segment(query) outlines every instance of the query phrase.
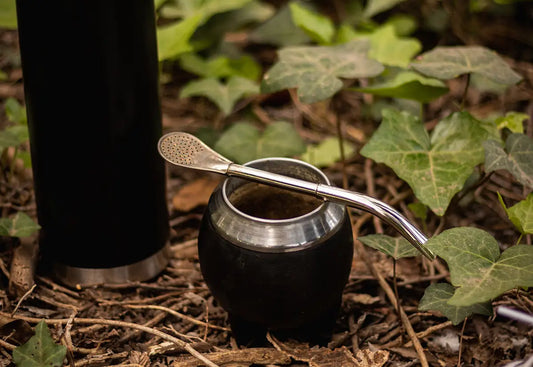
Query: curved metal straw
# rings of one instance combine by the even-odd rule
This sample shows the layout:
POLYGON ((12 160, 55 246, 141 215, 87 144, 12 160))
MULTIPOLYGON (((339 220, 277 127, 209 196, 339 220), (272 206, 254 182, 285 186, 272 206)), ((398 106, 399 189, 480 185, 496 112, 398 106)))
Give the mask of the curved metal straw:
POLYGON ((368 212, 380 218, 392 226, 427 258, 433 260, 436 256, 424 245, 427 240, 426 236, 400 213, 388 205, 374 198, 355 192, 323 184, 310 182, 249 167, 236 164, 214 151, 194 136, 183 132, 174 132, 165 135, 159 140, 158 149, 161 156, 169 162, 175 165, 237 177, 308 194, 336 202, 368 212))

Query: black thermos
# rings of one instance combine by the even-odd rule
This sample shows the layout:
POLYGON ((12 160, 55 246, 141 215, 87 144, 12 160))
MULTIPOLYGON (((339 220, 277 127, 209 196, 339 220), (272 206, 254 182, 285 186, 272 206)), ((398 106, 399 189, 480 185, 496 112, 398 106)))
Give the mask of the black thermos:
POLYGON ((61 0, 39 1, 17 0, 18 26, 25 96, 28 119, 38 218, 41 228, 39 241, 43 265, 52 265, 57 276, 65 283, 73 285, 149 279, 163 269, 167 262, 165 254, 168 235, 168 214, 166 205, 164 164, 157 151, 157 142, 162 132, 158 87, 158 68, 155 17, 153 0, 61 0))

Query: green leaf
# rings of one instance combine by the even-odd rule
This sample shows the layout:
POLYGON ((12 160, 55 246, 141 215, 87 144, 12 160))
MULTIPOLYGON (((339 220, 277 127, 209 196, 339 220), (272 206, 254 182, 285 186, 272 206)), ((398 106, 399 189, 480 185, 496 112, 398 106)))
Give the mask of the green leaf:
POLYGON ((13 146, 18 146, 19 142, 19 140, 16 134, 8 129, 1 131, 0 132, 0 154, 7 148, 13 146))
POLYGON ((507 90, 509 86, 497 83, 479 74, 475 73, 471 75, 470 81, 470 85, 475 89, 483 93, 491 93, 501 95, 507 90))
POLYGON ((523 134, 517 133, 508 135, 504 149, 497 140, 489 140, 483 143, 485 150, 485 168, 486 172, 496 171, 502 169, 509 171, 521 184, 533 188, 533 140, 523 134))
POLYGON ((494 299, 509 290, 519 287, 533 287, 533 245, 516 245, 509 248, 500 255, 499 245, 491 235, 484 231, 476 228, 460 227, 447 230, 427 241, 426 246, 447 262, 450 272, 451 283, 458 288, 448 302, 450 305, 461 306, 468 306, 494 299))
POLYGON ((287 122, 280 121, 268 125, 262 134, 253 125, 243 122, 234 124, 226 131, 222 135, 215 145, 215 150, 238 163, 245 163, 249 161, 261 158, 279 156, 291 157, 301 154, 305 149, 305 145, 302 139, 294 128, 293 125, 287 122))
POLYGON ((389 24, 393 26, 396 34, 399 36, 407 36, 412 34, 416 30, 418 26, 416 18, 414 16, 406 14, 395 14, 388 18, 385 24, 389 25, 389 24))
POLYGON ((320 44, 330 44, 335 33, 335 29, 332 20, 318 13, 312 11, 304 7, 298 3, 292 2, 289 6, 294 24, 302 29, 312 40, 317 42, 320 44))
POLYGON ((283 6, 274 16, 256 28, 250 33, 249 38, 252 42, 270 44, 282 47, 304 44, 310 41, 310 40, 306 33, 300 28, 295 25, 293 21, 291 12, 288 6, 283 6))
MULTIPOLYGON (((341 153, 338 138, 333 137, 329 137, 320 142, 318 145, 308 145, 306 151, 301 155, 300 159, 317 167, 325 167, 330 165, 341 159, 341 153)), ((355 150, 348 140, 343 142, 346 157, 350 156, 355 150)))
POLYGON ((368 57, 376 60, 383 64, 392 66, 407 67, 412 59, 421 49, 421 44, 416 38, 398 37, 395 28, 394 24, 387 24, 375 29, 371 32, 359 32, 347 25, 342 25, 339 29, 337 36, 337 41, 341 43, 351 40, 363 39, 367 39, 371 42, 371 47, 368 53, 368 57))
POLYGON ((227 0, 223 1, 215 0, 176 0, 170 1, 163 7, 163 17, 168 18, 187 18, 199 14, 203 16, 206 20, 216 14, 223 13, 242 8, 253 0, 227 0))
POLYGON ((479 303, 468 306, 457 306, 449 305, 448 302, 453 295, 454 295, 455 289, 451 284, 445 283, 438 283, 436 284, 432 284, 426 288, 424 295, 420 301, 419 306, 419 310, 424 311, 432 310, 441 312, 446 317, 455 325, 460 323, 473 314, 479 314, 487 316, 492 315, 492 307, 490 302, 479 303))
POLYGON ((279 60, 266 74, 261 86, 262 92, 267 93, 273 92, 288 88, 298 88, 298 95, 302 102, 307 103, 319 102, 332 96, 344 86, 341 78, 356 78, 376 76, 383 71, 383 66, 374 60, 368 59, 366 54, 370 45, 364 40, 357 40, 345 44, 333 46, 324 46, 294 47, 282 49, 278 52, 279 60))
POLYGON ((369 0, 364 10, 363 14, 365 18, 370 18, 380 13, 388 10, 392 8, 405 0, 369 0))
POLYGON ((239 76, 256 81, 259 77, 261 72, 261 68, 259 65, 251 56, 245 55, 235 59, 231 59, 225 56, 220 56, 205 60, 193 53, 188 53, 181 56, 180 61, 180 66, 187 71, 206 78, 217 78, 233 76, 239 76))
POLYGON ((255 24, 260 24, 272 17, 275 12, 275 7, 270 4, 265 3, 258 0, 252 0, 241 7, 215 15, 212 17, 195 32, 192 42, 196 45, 200 43, 208 47, 217 47, 217 43, 223 41, 224 35, 230 32, 240 32, 244 28, 248 29, 255 24))
POLYGON ((200 26, 210 19, 213 15, 241 8, 252 0, 227 0, 223 1, 213 0, 188 0, 186 1, 180 1, 163 6, 161 10, 163 17, 167 16, 181 18, 180 20, 157 28, 158 53, 160 61, 169 59, 173 59, 184 53, 190 52, 194 50, 193 46, 190 42, 191 37, 200 26))
POLYGON ((373 235, 369 235, 361 237, 357 239, 367 246, 378 250, 392 257, 397 260, 401 258, 408 257, 414 257, 419 255, 419 251, 411 244, 407 240, 403 238, 397 237, 392 237, 384 235, 378 234, 373 235))
POLYGON ((155 10, 159 9, 167 0, 154 0, 154 6, 155 10))
POLYGON ((509 111, 505 116, 498 117, 495 121, 497 125, 498 129, 508 128, 510 130, 514 133, 524 133, 523 122, 528 119, 529 119, 529 115, 513 111, 509 111))
POLYGON ((519 82, 522 78, 499 56, 495 52, 483 47, 477 46, 455 46, 451 47, 438 47, 419 56, 415 62, 411 63, 411 67, 423 74, 432 77, 440 79, 452 79, 462 74, 472 73, 476 73, 499 84, 508 85, 513 85, 519 82))
POLYGON ((25 125, 27 122, 26 110, 24 106, 23 106, 14 98, 11 97, 6 100, 5 105, 5 110, 8 120, 16 124, 20 124, 25 125))
POLYGON ((36 231, 40 229, 40 226, 36 223, 26 214, 22 212, 17 212, 13 218, 0 218, 0 236, 4 236, 17 237, 21 238, 30 236, 36 231))
POLYGON ((0 0, 0 28, 9 29, 17 29, 16 0, 0 0))
POLYGON ((205 78, 193 81, 184 86, 179 96, 182 98, 193 96, 204 96, 216 104, 225 115, 229 115, 232 111, 235 103, 242 97, 259 93, 259 89, 258 85, 248 79, 237 76, 233 76, 228 79, 227 84, 222 84, 217 78, 205 78))
POLYGON ((424 103, 429 102, 448 92, 446 85, 439 80, 425 77, 417 73, 410 71, 400 71, 391 78, 380 83, 375 84, 362 88, 354 88, 354 90, 365 93, 388 97, 399 98, 414 100, 424 103))
POLYGON ((203 14, 198 14, 174 23, 157 28, 158 54, 159 61, 175 58, 184 53, 191 52, 193 48, 189 41, 195 31, 204 19, 203 14))
POLYGON ((519 231, 523 234, 529 234, 533 233, 533 193, 529 194, 526 199, 521 201, 509 208, 507 208, 500 194, 498 193, 499 200, 505 211, 511 221, 519 231))
POLYGON ((8 79, 8 74, 2 70, 0 70, 0 81, 4 81, 8 79))
POLYGON ((32 166, 32 164, 30 152, 27 151, 17 150, 16 154, 16 158, 21 159, 23 163, 25 168, 31 168, 32 166))
POLYGON ((393 25, 389 24, 378 28, 368 36, 371 43, 371 48, 368 54, 369 57, 374 59, 383 64, 392 66, 407 67, 412 59, 422 48, 421 42, 414 38, 401 38, 397 36, 393 25))
POLYGON ((387 109, 383 113, 383 121, 368 143, 361 149, 361 154, 378 162, 384 163, 393 169, 397 175, 409 184, 420 201, 431 208, 436 215, 443 215, 452 198, 461 188, 476 166, 482 162, 484 158, 482 143, 489 134, 476 119, 466 112, 456 112, 438 123, 430 136, 418 118, 408 113, 387 109))
POLYGON ((25 344, 13 350, 13 360, 17 367, 59 367, 63 366, 63 361, 66 355, 66 347, 55 343, 51 336, 50 332, 44 320, 38 323, 35 328, 35 335, 30 338, 25 344))
POLYGON ((427 218, 427 206, 419 202, 415 202, 408 204, 408 209, 413 213, 415 217, 420 219, 424 222, 427 218))

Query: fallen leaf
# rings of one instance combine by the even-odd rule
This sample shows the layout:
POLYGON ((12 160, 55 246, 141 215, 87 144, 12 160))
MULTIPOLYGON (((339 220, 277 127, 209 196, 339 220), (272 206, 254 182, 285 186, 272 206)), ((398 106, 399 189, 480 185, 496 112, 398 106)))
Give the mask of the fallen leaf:
POLYGON ((298 361, 307 362, 310 367, 382 367, 388 360, 389 352, 383 350, 371 351, 368 349, 359 350, 355 356, 345 347, 341 347, 333 350, 323 347, 317 347, 309 348, 309 344, 293 341, 281 342, 268 332, 267 337, 277 350, 286 354, 290 357, 298 361))
POLYGON ((201 205, 207 205, 209 199, 213 191, 220 182, 218 179, 206 178, 200 178, 185 185, 177 191, 172 200, 173 205, 176 210, 184 212, 187 212, 201 205))

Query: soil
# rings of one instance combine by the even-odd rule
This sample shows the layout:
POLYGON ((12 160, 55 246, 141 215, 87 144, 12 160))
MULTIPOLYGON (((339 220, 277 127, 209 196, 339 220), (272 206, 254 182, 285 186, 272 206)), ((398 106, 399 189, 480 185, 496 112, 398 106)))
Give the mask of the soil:
MULTIPOLYGON (((417 307, 425 288, 431 283, 450 280, 446 264, 440 260, 429 262, 421 257, 396 260, 356 243, 351 275, 343 293, 342 306, 331 341, 327 347, 315 347, 292 341, 281 341, 269 335, 269 345, 250 348, 236 345, 231 333, 226 312, 214 300, 201 275, 196 247, 199 224, 210 191, 200 190, 192 209, 182 210, 171 205, 182 188, 206 175, 169 166, 167 176, 171 254, 169 266, 153 280, 125 284, 108 284, 78 289, 66 287, 38 269, 27 284, 18 283, 16 258, 31 259, 37 240, 33 237, 22 240, 0 236, 0 366, 12 366, 12 348, 23 343, 33 335, 33 327, 40 319, 46 319, 54 339, 68 347, 66 366, 202 366, 201 358, 206 358, 218 365, 321 366, 420 366, 420 356, 413 344, 419 343, 430 366, 501 366, 533 356, 533 327, 498 316, 473 316, 460 325, 453 325, 437 312, 420 312, 417 307), (403 312, 395 309, 394 287, 397 291, 403 312)), ((341 92, 331 103, 301 104, 292 92, 281 92, 268 97, 244 99, 229 118, 222 119, 216 107, 203 98, 178 99, 179 89, 191 76, 173 67, 163 70, 168 80, 162 87, 161 99, 164 130, 195 132, 204 127, 223 128, 252 110, 262 126, 279 119, 292 120, 306 142, 316 142, 335 134, 339 118, 343 137, 360 149, 379 124, 367 111, 369 96, 341 92)), ((525 2, 519 17, 508 23, 488 13, 478 16, 468 24, 488 31, 482 32, 463 27, 465 22, 451 22, 455 25, 437 40, 432 33, 421 33, 426 49, 440 44, 482 44, 497 50, 525 80, 500 96, 468 89, 465 108, 479 116, 513 110, 530 114, 525 133, 533 137, 533 45, 531 41, 532 7, 525 2)), ((483 229, 495 236, 503 248, 518 241, 520 236, 499 204, 498 191, 508 205, 525 198, 528 193, 505 172, 496 172, 458 195, 443 218, 429 213, 424 230, 430 236, 456 226, 471 226, 483 229)), ((336 163, 323 170, 335 184, 376 197, 392 205, 422 228, 422 224, 406 207, 415 200, 411 189, 388 168, 354 153, 344 164, 336 163)), ((35 218, 36 212, 31 172, 15 162, 15 171, 3 169, 0 179, 0 204, 3 218, 21 210, 35 218)), ((17 33, 12 31, 0 31, 0 69, 8 73, 7 79, 0 82, 0 103, 13 96, 23 103, 22 74, 17 59, 17 33)), ((429 129, 443 116, 458 109, 454 102, 461 99, 466 79, 461 77, 449 82, 450 94, 429 104, 424 111, 429 129)), ((517 288, 493 300, 493 306, 505 305, 533 314, 533 292, 517 288)), ((369 215, 353 211, 352 220, 356 237, 372 233, 395 234, 393 230, 369 215)), ((273 49, 249 47, 261 61, 268 65, 276 58, 273 49)), ((531 237, 527 234, 521 242, 531 244, 531 237)), ((8 123, 2 113, 0 129, 8 123)), ((8 151, 1 159, 8 160, 12 152, 8 151)), ((24 270, 31 270, 29 259, 24 270)))

